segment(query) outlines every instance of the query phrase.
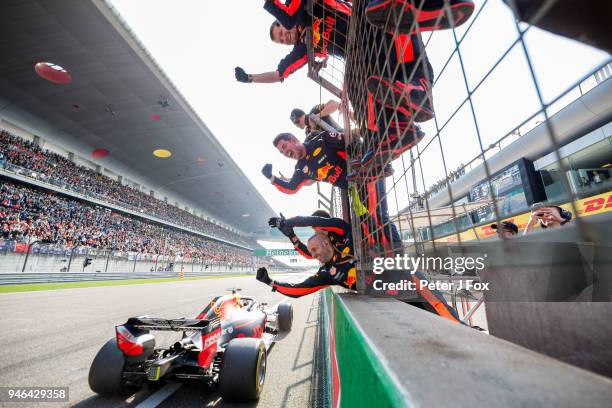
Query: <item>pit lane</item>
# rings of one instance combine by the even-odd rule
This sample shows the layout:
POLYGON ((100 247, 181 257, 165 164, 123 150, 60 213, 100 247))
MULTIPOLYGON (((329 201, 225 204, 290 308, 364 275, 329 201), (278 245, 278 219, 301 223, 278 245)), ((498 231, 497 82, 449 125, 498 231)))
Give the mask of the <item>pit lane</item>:
MULTIPOLYGON (((317 295, 297 299, 288 299, 258 282, 252 277, 239 277, 189 281, 4 294, 0 296, 0 323, 3 329, 0 335, 0 385, 21 387, 48 386, 69 386, 70 402, 64 406, 87 407, 188 407, 197 406, 214 407, 227 406, 300 407, 309 406, 314 352, 314 342, 317 325, 317 295), (263 392, 258 403, 236 405, 224 403, 217 394, 196 383, 181 383, 177 386, 162 384, 156 387, 148 387, 126 399, 110 399, 97 396, 88 388, 87 377, 90 363, 100 347, 114 335, 114 326, 130 316, 146 314, 163 317, 193 317, 212 297, 226 292, 228 287, 241 287, 243 296, 251 296, 272 306, 285 299, 294 305, 294 321, 292 330, 273 346, 268 356, 268 371, 263 392)), ((294 275, 281 277, 288 280, 301 278, 294 275)))

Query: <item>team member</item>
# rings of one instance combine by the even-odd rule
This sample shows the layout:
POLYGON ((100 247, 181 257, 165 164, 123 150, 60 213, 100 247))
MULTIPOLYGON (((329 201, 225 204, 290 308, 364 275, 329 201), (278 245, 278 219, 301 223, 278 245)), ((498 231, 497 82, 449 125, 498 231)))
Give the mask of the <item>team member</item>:
MULTIPOLYGON (((328 235, 318 232, 308 240, 307 246, 309 253, 321 263, 319 270, 313 275, 301 282, 290 283, 272 280, 265 268, 258 268, 256 279, 261 282, 272 287, 272 291, 277 291, 287 296, 295 298, 310 294, 332 285, 337 285, 348 289, 355 290, 357 273, 353 256, 340 251, 331 241, 328 235)), ((416 301, 409 302, 412 306, 417 306, 454 322, 460 322, 457 312, 449 306, 439 292, 430 290, 424 285, 422 290, 419 281, 425 277, 420 273, 414 273, 411 278, 415 283, 419 297, 416 301)))
POLYGON ((293 194, 300 190, 302 186, 318 181, 324 181, 343 189, 348 189, 348 184, 346 178, 346 152, 344 146, 344 141, 340 133, 319 132, 311 138, 308 142, 302 143, 291 133, 282 133, 275 137, 273 144, 284 156, 297 161, 292 177, 288 180, 272 175, 272 164, 266 164, 262 169, 262 174, 271 181, 274 186, 280 191, 289 194, 293 194))
POLYGON ((361 174, 366 173, 370 170, 372 166, 379 168, 386 165, 397 158, 420 142, 424 138, 425 133, 421 131, 420 127, 411 121, 410 117, 389 108, 383 108, 382 112, 372 130, 368 129, 368 133, 369 137, 366 138, 368 148, 361 157, 351 162, 352 167, 361 174))
POLYGON ((366 18, 372 25, 382 28, 387 28, 391 31, 397 30, 403 33, 411 33, 417 31, 430 31, 458 27, 469 19, 474 10, 473 0, 370 0, 366 10, 366 18))
POLYGON ((277 291, 287 296, 295 298, 310 294, 332 285, 337 285, 352 290, 356 290, 356 270, 352 255, 342 253, 333 245, 327 235, 320 233, 316 233, 307 241, 307 248, 312 257, 317 259, 322 264, 317 272, 303 281, 296 283, 289 283, 273 280, 269 277, 266 268, 259 268, 257 272, 256 279, 265 284, 271 286, 273 291, 277 291))
POLYGON ((340 106, 340 102, 333 100, 331 100, 326 103, 317 105, 311 109, 310 113, 306 114, 303 110, 296 108, 291 111, 290 118, 291 122, 298 127, 305 130, 306 136, 306 140, 308 140, 310 134, 314 131, 330 131, 339 133, 343 133, 343 128, 330 116, 338 110, 340 106))
POLYGON ((242 68, 236 67, 236 79, 241 82, 272 83, 282 81, 298 69, 307 64, 308 58, 305 40, 306 27, 312 28, 313 36, 312 41, 315 56, 325 58, 332 55, 344 58, 346 45, 346 36, 348 32, 348 20, 352 12, 350 4, 338 0, 315 2, 313 12, 314 18, 305 10, 306 2, 301 0, 289 0, 285 6, 280 0, 265 0, 264 8, 276 18, 270 28, 270 39, 279 44, 292 45, 293 49, 279 64, 277 70, 259 74, 246 74, 242 68))
MULTIPOLYGON (((317 181, 324 181, 343 189, 348 189, 346 174, 347 166, 343 140, 340 134, 325 132, 320 132, 306 143, 302 143, 293 135, 289 133, 281 133, 273 141, 274 146, 286 157, 297 160, 294 173, 289 180, 272 175, 272 164, 266 164, 262 169, 262 173, 279 191, 289 194, 294 194, 305 185, 309 185, 317 181)), ((382 237, 372 237, 375 241, 380 242, 385 240, 397 243, 402 242, 394 224, 389 221, 385 194, 384 179, 382 178, 377 181, 368 183, 368 189, 360 189, 360 201, 368 204, 369 216, 364 213, 367 234, 371 235, 377 231, 381 232, 382 237)))
POLYGON ((330 214, 323 210, 317 210, 310 216, 299 216, 287 219, 282 216, 270 218, 268 222, 271 227, 279 229, 283 234, 289 238, 297 252, 308 259, 313 259, 312 255, 305 244, 301 242, 294 231, 293 227, 312 227, 315 232, 327 235, 331 242, 341 254, 352 254, 352 237, 350 225, 342 219, 330 217, 330 214))
MULTIPOLYGON (((352 13, 351 6, 347 3, 336 0, 316 2, 313 12, 314 18, 304 10, 304 4, 299 0, 291 0, 286 6, 277 0, 266 0, 264 8, 277 18, 270 28, 270 37, 276 43, 293 46, 293 50, 280 62, 276 70, 258 74, 248 74, 240 67, 235 68, 236 79, 241 82, 270 83, 281 82, 298 69, 307 64, 308 58, 305 36, 307 27, 311 27, 313 34, 314 56, 326 59, 330 55, 346 58, 346 38, 348 34, 348 19, 352 13)), ((426 121, 434 116, 430 87, 433 76, 433 71, 428 61, 417 34, 412 35, 408 34, 393 35, 375 30, 367 41, 375 45, 376 55, 372 56, 368 62, 373 68, 373 74, 363 78, 374 100, 385 106, 400 109, 407 115, 414 115, 414 121, 426 121)))

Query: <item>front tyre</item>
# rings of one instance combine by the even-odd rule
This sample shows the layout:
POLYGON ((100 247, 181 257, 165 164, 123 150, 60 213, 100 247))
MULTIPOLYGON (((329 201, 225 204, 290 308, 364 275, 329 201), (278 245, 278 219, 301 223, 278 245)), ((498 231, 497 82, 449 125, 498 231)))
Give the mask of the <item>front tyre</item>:
POLYGON ((266 365, 266 351, 264 343, 261 339, 255 338, 238 338, 230 341, 225 349, 219 377, 219 392, 224 401, 243 402, 252 401, 258 399, 263 388, 265 379, 266 365))
POLYGON ((116 337, 108 341, 98 352, 93 361, 90 368, 88 378, 89 385, 92 391, 103 396, 109 397, 126 396, 135 393, 141 387, 136 383, 130 383, 123 375, 125 363, 125 358, 123 353, 118 347, 116 337))

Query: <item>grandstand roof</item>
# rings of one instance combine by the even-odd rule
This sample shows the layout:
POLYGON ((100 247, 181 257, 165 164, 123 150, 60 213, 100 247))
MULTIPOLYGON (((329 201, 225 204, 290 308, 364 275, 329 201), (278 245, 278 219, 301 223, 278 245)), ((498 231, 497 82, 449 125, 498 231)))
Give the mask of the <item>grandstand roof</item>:
POLYGON ((169 190, 199 205, 211 215, 246 232, 267 231, 266 221, 274 212, 218 141, 108 2, 100 0, 3 0, 0 7, 0 95, 9 105, 0 107, 3 112, 25 112, 43 120, 57 130, 56 135, 65 134, 92 148, 107 149, 110 153, 108 160, 117 161, 154 183, 153 189, 169 190), (73 82, 61 85, 43 80, 34 69, 35 63, 47 61, 60 65, 69 71, 73 82), (153 149, 170 149, 172 158, 162 159, 152 156, 153 149))

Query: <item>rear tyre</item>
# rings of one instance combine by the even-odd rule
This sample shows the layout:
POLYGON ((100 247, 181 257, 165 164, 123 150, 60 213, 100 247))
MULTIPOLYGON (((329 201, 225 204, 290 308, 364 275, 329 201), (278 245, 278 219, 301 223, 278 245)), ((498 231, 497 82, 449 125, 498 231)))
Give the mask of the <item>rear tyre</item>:
POLYGON ((123 377, 123 373, 125 364, 125 358, 122 351, 118 348, 116 338, 112 338, 99 350, 92 363, 89 371, 88 380, 91 390, 100 395, 109 397, 126 396, 135 393, 139 389, 141 384, 129 382, 129 380, 123 377))
POLYGON ((241 402, 252 401, 258 399, 263 388, 265 379, 266 365, 266 351, 263 340, 256 338, 238 338, 230 341, 227 346, 223 357, 223 361, 219 377, 219 392, 224 401, 241 402))
POLYGON ((288 303, 282 303, 277 307, 278 318, 278 322, 279 330, 287 332, 291 330, 292 325, 293 315, 292 305, 288 303))

